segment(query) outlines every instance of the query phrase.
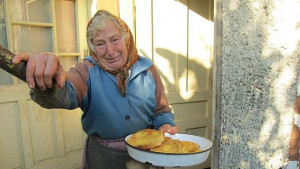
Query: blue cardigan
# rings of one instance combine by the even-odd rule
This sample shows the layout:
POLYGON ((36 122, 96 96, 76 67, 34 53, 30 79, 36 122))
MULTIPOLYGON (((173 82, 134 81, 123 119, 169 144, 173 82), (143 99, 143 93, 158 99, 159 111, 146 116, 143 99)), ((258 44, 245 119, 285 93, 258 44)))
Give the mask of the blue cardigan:
POLYGON ((102 139, 119 139, 124 137, 137 131, 151 126, 157 129, 164 124, 170 124, 175 127, 174 118, 170 108, 165 112, 155 113, 157 101, 156 100, 156 83, 151 72, 148 69, 153 66, 151 60, 144 57, 139 57, 138 61, 132 66, 130 75, 126 84, 127 90, 125 98, 120 93, 116 83, 116 78, 111 74, 105 71, 94 61, 92 57, 88 57, 84 60, 91 62, 93 66, 89 66, 84 69, 69 70, 72 72, 81 72, 79 77, 84 76, 86 70, 87 78, 82 78, 85 84, 86 91, 84 94, 80 94, 79 85, 72 82, 80 79, 76 76, 71 80, 67 80, 64 88, 60 89, 56 88, 54 92, 50 94, 36 90, 32 91, 31 94, 32 99, 45 108, 55 108, 74 109, 78 107, 82 108, 83 114, 81 120, 82 121, 83 129, 88 135, 96 135, 102 139))

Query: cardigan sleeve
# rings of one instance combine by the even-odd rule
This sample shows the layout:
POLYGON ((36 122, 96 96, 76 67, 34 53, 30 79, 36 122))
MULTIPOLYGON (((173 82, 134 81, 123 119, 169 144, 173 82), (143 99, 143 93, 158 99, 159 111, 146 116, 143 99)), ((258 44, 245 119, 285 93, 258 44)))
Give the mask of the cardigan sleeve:
POLYGON ((67 80, 64 87, 62 89, 58 88, 54 85, 51 89, 47 89, 46 91, 42 91, 38 88, 36 88, 30 91, 30 95, 33 101, 34 101, 44 108, 55 108, 74 109, 80 107, 81 103, 81 99, 87 94, 87 89, 86 82, 89 77, 88 71, 90 67, 91 68, 95 65, 86 59, 85 61, 77 64, 73 67, 67 72, 66 73, 66 78, 67 80))
POLYGON ((156 85, 156 106, 153 118, 153 125, 155 129, 158 129, 161 125, 165 124, 169 124, 173 126, 175 126, 174 120, 174 116, 172 112, 171 113, 172 110, 169 105, 168 102, 165 91, 165 89, 161 80, 160 76, 158 72, 154 66, 151 66, 149 69, 155 81, 156 85))
POLYGON ((65 86, 61 89, 55 86, 50 89, 45 90, 47 91, 42 91, 38 88, 36 88, 30 91, 30 93, 31 99, 42 107, 50 109, 55 108, 74 109, 78 107, 78 101, 76 96, 76 92, 74 87, 71 83, 67 82, 66 82, 65 86))

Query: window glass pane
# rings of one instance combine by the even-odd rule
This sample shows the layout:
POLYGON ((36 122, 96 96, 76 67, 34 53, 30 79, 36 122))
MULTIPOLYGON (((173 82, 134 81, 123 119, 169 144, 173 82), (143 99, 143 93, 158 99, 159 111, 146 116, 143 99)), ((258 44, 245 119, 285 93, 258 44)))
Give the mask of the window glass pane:
POLYGON ((75 3, 74 1, 70 1, 58 0, 60 1, 56 1, 56 16, 57 36, 58 52, 65 53, 73 52, 77 52, 76 41, 76 36, 75 7, 75 3))
POLYGON ((78 62, 78 56, 60 56, 59 59, 60 57, 60 62, 63 67, 63 68, 66 72, 68 70, 78 62))
MULTIPOLYGON (((0 45, 6 48, 7 48, 7 44, 6 27, 5 19, 4 8, 4 4, 3 0, 0 0, 0 45)), ((12 76, 4 70, 0 69, 0 85, 3 85, 12 84, 12 76)))
POLYGON ((10 16, 12 21, 20 21, 35 22, 39 22, 52 23, 51 3, 51 0, 9 0, 12 2, 10 3, 11 11, 15 12, 11 12, 11 16, 10 16))
POLYGON ((0 0, 0 45, 4 47, 7 47, 7 43, 6 28, 5 18, 4 9, 4 4, 3 0, 0 0))
POLYGON ((53 52, 52 32, 52 28, 39 27, 25 26, 13 25, 12 27, 13 43, 15 51, 20 52, 42 52, 40 51, 47 52, 53 52))

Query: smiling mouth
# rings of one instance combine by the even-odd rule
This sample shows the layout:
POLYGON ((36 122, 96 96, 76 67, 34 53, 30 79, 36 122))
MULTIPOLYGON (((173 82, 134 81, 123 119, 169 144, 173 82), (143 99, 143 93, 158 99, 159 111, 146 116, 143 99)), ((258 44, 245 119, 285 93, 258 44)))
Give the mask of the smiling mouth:
POLYGON ((118 60, 120 56, 121 55, 116 55, 118 56, 110 57, 106 58, 106 60, 108 60, 110 62, 114 62, 118 60))

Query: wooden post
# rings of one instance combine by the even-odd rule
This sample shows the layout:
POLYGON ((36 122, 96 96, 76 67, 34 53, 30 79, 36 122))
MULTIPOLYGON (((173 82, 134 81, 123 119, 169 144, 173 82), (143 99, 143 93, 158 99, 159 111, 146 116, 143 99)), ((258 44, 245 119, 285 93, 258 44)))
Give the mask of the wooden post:
POLYGON ((15 55, 15 54, 5 48, 4 49, 1 45, 0 47, 0 68, 15 76, 25 82, 26 82, 26 61, 21 61, 19 64, 15 65, 12 62, 12 60, 15 55))

